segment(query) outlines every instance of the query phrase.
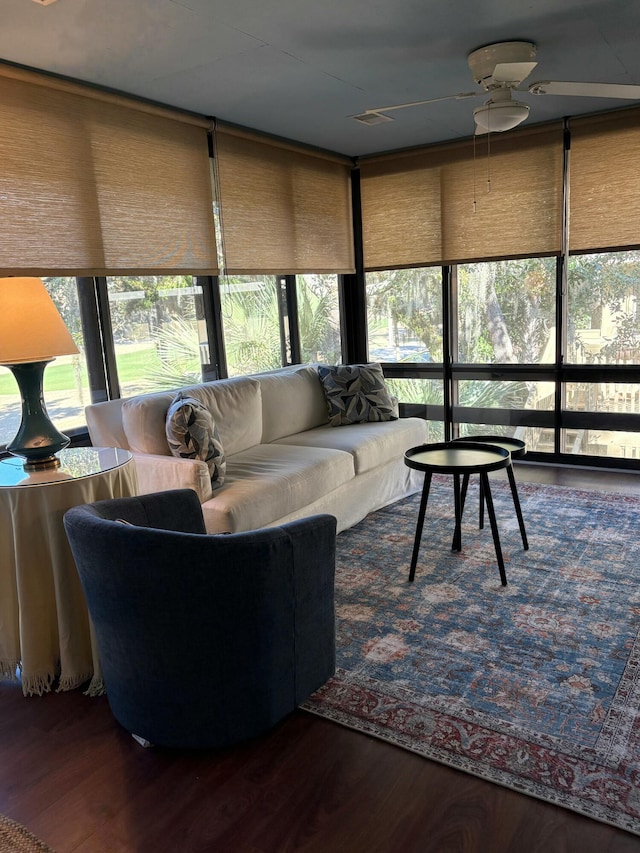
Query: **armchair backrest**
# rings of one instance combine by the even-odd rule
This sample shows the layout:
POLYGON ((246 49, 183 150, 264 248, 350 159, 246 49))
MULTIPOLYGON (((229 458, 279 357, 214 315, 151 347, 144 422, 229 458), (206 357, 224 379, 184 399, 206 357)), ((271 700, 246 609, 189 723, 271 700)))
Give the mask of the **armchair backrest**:
POLYGON ((186 533, 206 533, 200 501, 195 491, 191 489, 180 489, 137 496, 104 500, 74 508, 71 518, 77 517, 78 522, 88 516, 109 521, 118 521, 137 526, 186 533))
POLYGON ((95 629, 107 693, 113 713, 126 729, 154 743, 180 747, 220 747, 264 731, 297 706, 332 675, 335 667, 334 584, 336 522, 334 516, 318 515, 277 527, 226 535, 206 535, 196 492, 178 490, 75 507, 66 512, 64 522, 95 629))

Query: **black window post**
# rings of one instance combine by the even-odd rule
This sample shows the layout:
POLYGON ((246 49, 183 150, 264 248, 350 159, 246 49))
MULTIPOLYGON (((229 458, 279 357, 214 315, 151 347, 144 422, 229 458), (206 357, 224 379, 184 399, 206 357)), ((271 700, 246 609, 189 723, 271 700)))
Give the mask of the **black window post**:
POLYGON ((78 277, 76 280, 91 398, 92 403, 101 402, 119 397, 120 393, 106 277, 78 277))
POLYGON ((218 276, 196 276, 196 284, 201 287, 202 291, 204 317, 206 324, 209 361, 201 365, 203 381, 209 381, 228 377, 221 313, 221 304, 219 282, 218 276))
POLYGON ((364 270, 361 205, 360 172, 355 167, 351 174, 353 223, 355 264, 356 273, 339 276, 339 306, 341 322, 342 349, 343 361, 347 363, 361 363, 367 361, 368 355, 366 302, 366 283, 364 270))

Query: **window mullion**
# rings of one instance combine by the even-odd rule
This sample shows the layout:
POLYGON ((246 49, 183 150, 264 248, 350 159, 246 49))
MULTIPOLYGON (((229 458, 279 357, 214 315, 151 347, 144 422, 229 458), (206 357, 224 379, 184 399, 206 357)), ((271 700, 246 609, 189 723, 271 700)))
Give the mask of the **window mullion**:
POLYGON ((225 345, 222 324, 222 313, 219 283, 219 276, 196 276, 196 284, 201 287, 203 296, 204 316, 207 332, 207 338, 209 353, 209 364, 202 364, 203 380, 208 381, 228 377, 225 345))
POLYGON ((286 275, 281 280, 284 284, 285 305, 288 324, 289 347, 290 359, 291 363, 297 364, 302 362, 298 309, 297 288, 297 281, 295 275, 286 275))
POLYGON ((107 399, 115 399, 121 396, 118 374, 114 340, 106 277, 101 276, 93 278, 95 293, 98 325, 103 352, 107 399))

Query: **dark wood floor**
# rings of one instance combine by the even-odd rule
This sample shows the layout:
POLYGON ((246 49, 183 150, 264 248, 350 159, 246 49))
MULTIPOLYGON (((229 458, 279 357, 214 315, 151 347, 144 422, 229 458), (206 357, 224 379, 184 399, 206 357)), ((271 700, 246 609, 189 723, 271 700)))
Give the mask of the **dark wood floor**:
MULTIPOLYGON (((451 851, 534 853, 639 853, 640 838, 451 769, 299 710, 266 736, 225 752, 188 754, 140 748, 112 719, 106 699, 85 697, 80 691, 25 699, 19 686, 0 682, 0 811, 25 825, 60 853, 120 853, 126 851, 136 853, 285 853, 292 850, 319 853, 447 853, 451 851)), ((640 474, 565 471, 546 466, 519 465, 517 478, 640 494, 640 474)))

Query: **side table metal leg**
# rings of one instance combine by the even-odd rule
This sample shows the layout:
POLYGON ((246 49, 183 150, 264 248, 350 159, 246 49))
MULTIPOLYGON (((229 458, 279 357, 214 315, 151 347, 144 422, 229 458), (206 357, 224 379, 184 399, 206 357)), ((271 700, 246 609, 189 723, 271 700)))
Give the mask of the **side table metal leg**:
POLYGON ((484 506, 485 502, 484 495, 484 490, 481 477, 480 481, 479 490, 479 529, 484 529, 484 506))
POLYGON ((409 582, 413 582, 414 580, 418 556, 423 529, 424 521, 432 476, 432 472, 426 472, 423 488, 419 512, 409 576, 409 582))
POLYGON ((507 468, 507 472, 511 489, 514 504, 521 534, 524 550, 528 550, 529 548, 527 537, 518 494, 514 475, 511 464, 507 468))
MULTIPOLYGON (((461 523, 464 510, 470 474, 466 473, 463 476, 460 503, 460 514, 459 525, 456 521, 456 525, 451 547, 452 551, 461 551, 461 523)), ((454 483, 456 478, 459 475, 454 475, 454 483)))
POLYGON ((488 474, 483 471, 480 475, 483 484, 484 492, 494 543, 501 581, 503 586, 507 585, 506 575, 496 519, 494 506, 490 488, 488 474))
POLYGON ((461 513, 465 512, 464 511, 465 504, 468 487, 470 477, 471 476, 467 473, 463 475, 463 479, 461 497, 461 513))
POLYGON ((461 502, 460 479, 460 474, 454 472, 453 476, 454 482, 454 496, 455 518, 455 524, 452 550, 460 552, 462 548, 461 543, 461 527, 462 515, 461 502))

